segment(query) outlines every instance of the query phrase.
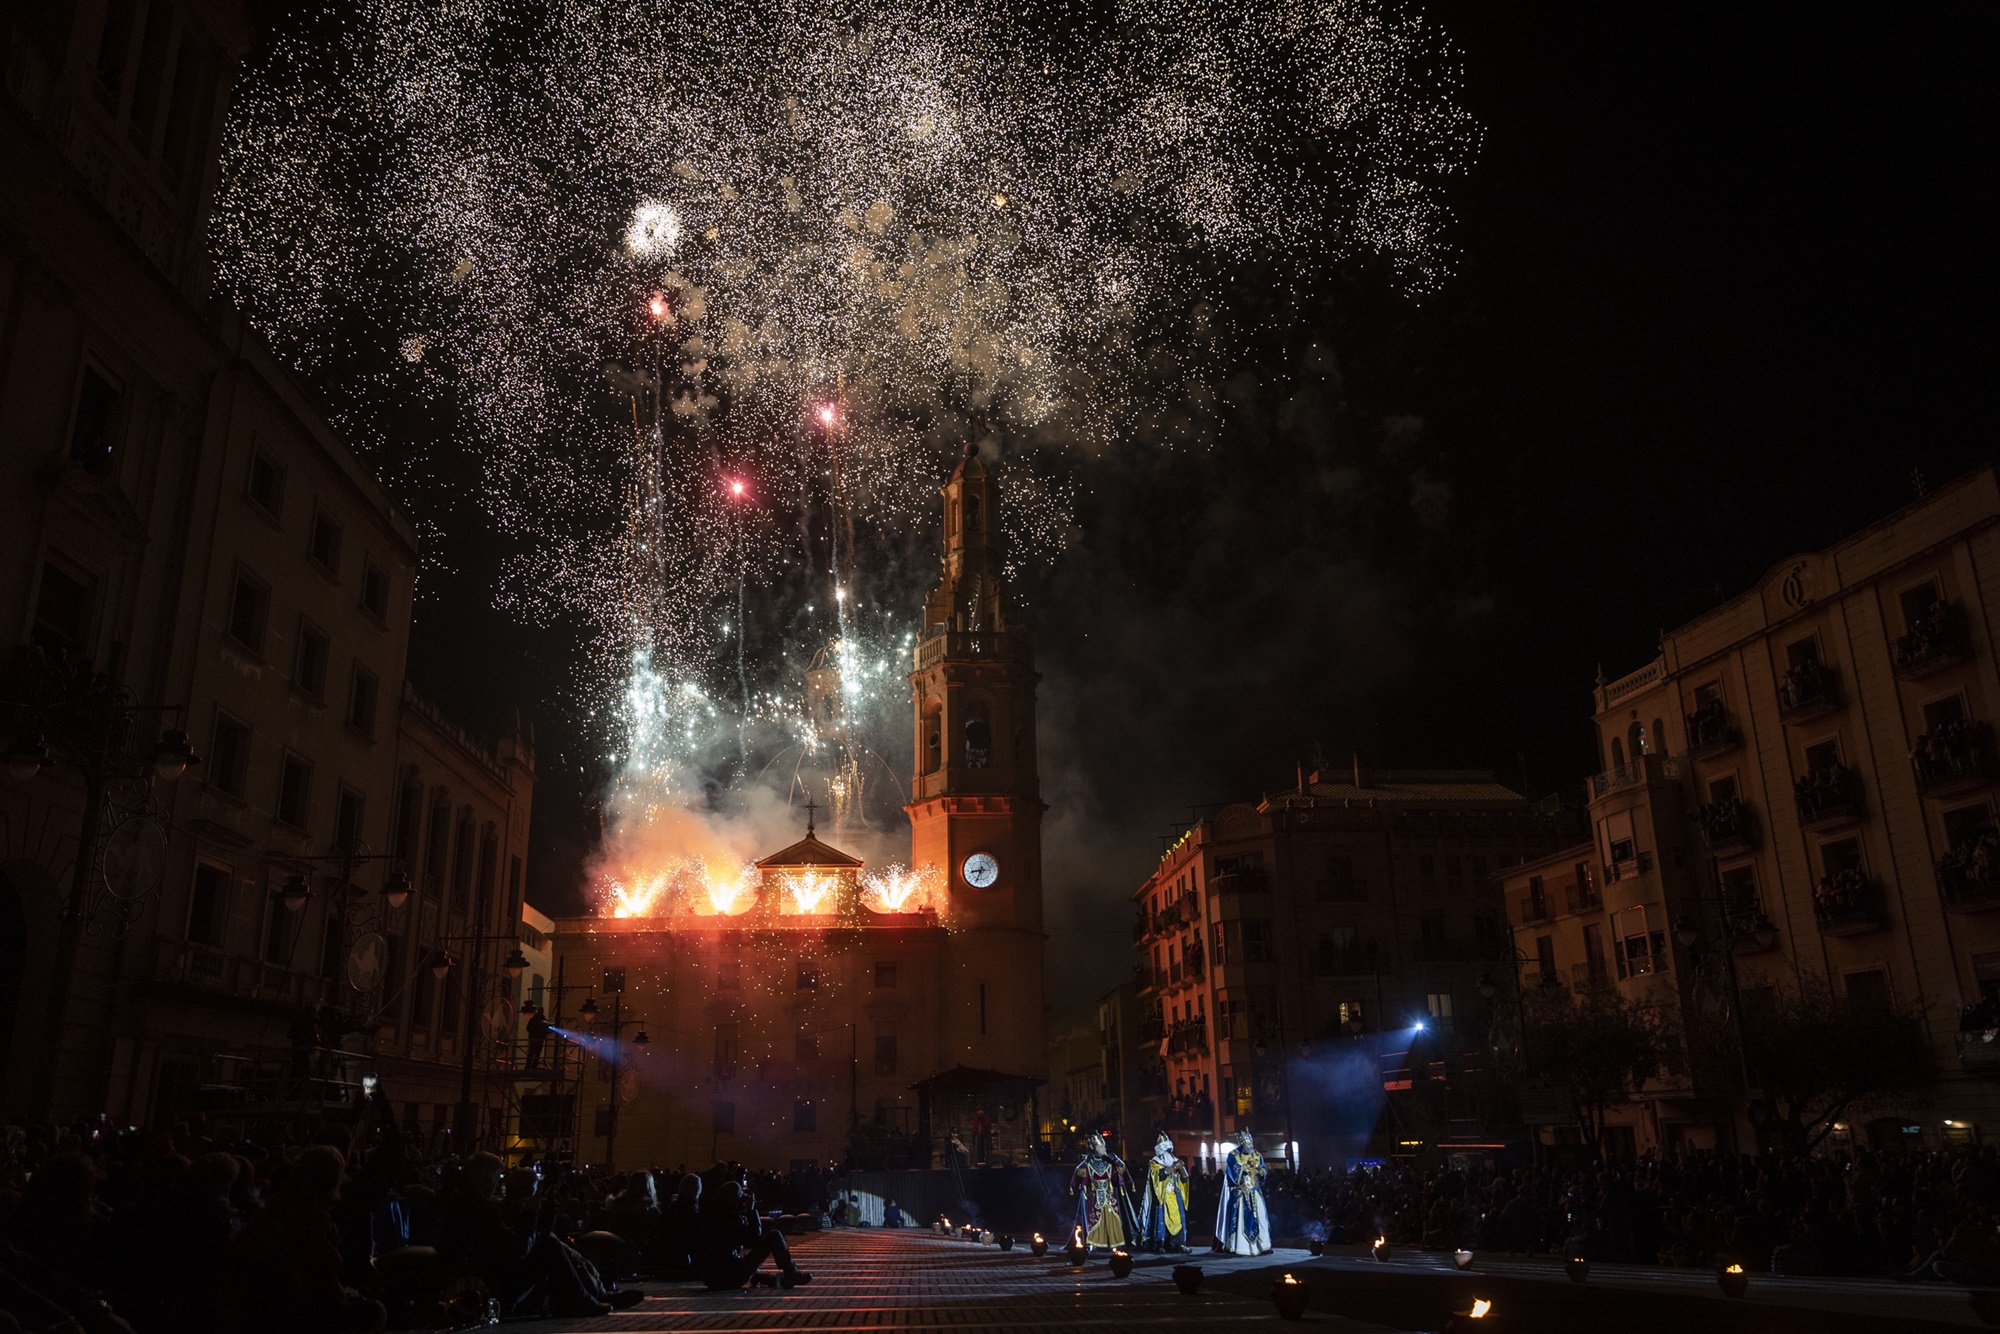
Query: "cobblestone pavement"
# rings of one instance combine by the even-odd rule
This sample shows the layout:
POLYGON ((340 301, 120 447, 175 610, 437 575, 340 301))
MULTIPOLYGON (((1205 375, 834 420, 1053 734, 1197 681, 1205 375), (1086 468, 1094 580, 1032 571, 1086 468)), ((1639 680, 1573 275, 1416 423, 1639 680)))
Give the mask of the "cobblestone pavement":
MULTIPOLYGON (((649 1334, 654 1331, 724 1331, 734 1334, 784 1330, 871 1331, 1019 1334, 1157 1328, 1176 1334, 1245 1334, 1277 1324, 1270 1301, 1205 1288, 1195 1297, 1182 1296, 1170 1280, 1171 1265, 1146 1258, 1126 1280, 1113 1279, 1100 1255, 1079 1271, 1055 1256, 1036 1260, 1022 1245, 1011 1252, 914 1231, 843 1230, 795 1238, 795 1257, 815 1278, 808 1288, 711 1293, 694 1284, 640 1283, 648 1299, 629 1311, 590 1320, 535 1322, 512 1327, 527 1331, 614 1331, 618 1334, 649 1334)), ((1210 1275, 1308 1259, 1301 1250, 1247 1261, 1193 1256, 1210 1275)), ((1386 1327, 1314 1313, 1314 1327, 1339 1334, 1368 1334, 1386 1327)))

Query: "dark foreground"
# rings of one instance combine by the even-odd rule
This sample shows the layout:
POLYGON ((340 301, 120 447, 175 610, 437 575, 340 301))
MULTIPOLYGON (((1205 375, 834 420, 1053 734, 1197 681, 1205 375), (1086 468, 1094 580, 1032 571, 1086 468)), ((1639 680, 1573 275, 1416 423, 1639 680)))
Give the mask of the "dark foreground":
POLYGON ((1199 1295, 1183 1297, 1170 1279, 1171 1265, 1142 1256, 1130 1279, 1114 1279, 1100 1255, 1078 1270, 1054 1256, 1038 1260, 1019 1247, 1010 1253, 919 1232, 825 1232, 800 1239, 798 1260, 816 1276, 809 1289, 710 1293, 693 1284, 640 1284, 649 1297, 636 1309, 599 1319, 522 1325, 532 1331, 765 1331, 793 1329, 1025 1334, 1047 1331, 1160 1328, 1178 1334, 1279 1327, 1269 1295, 1272 1276, 1289 1270, 1313 1289, 1306 1324, 1324 1331, 1435 1331, 1476 1295, 1493 1301, 1490 1334, 1642 1334, 1693 1329, 1764 1334, 1928 1334, 1983 1327, 1966 1290, 1941 1286, 1907 1287, 1881 1281, 1758 1278, 1742 1301, 1724 1298, 1707 1272, 1597 1266, 1583 1286, 1570 1283, 1550 1262, 1480 1259, 1471 1275, 1452 1272, 1448 1260, 1412 1252, 1382 1264, 1352 1254, 1315 1259, 1295 1250, 1252 1261, 1196 1256, 1206 1275, 1199 1295))

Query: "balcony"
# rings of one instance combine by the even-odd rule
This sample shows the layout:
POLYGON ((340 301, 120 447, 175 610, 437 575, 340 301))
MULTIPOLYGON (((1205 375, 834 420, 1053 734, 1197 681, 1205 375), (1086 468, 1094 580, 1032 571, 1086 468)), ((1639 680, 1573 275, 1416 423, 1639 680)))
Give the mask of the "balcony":
POLYGON ((1614 985, 1607 964, 1602 959, 1573 964, 1571 968, 1571 990, 1580 996, 1612 989, 1614 985))
POLYGON ((153 979, 156 984, 170 984, 291 1009, 324 1003, 333 985, 321 977, 251 958, 228 955, 221 951, 183 940, 162 936, 157 937, 153 979))
POLYGON ((1680 764, 1675 758, 1659 755, 1639 756, 1631 763, 1613 768, 1592 776, 1590 783, 1590 797, 1594 800, 1624 788, 1649 782, 1677 782, 1680 777, 1680 764))
POLYGON ((1891 642, 1892 661, 1897 675, 1907 680, 1921 679, 1969 659, 1971 648, 1957 604, 1940 601, 1912 622, 1910 632, 1891 642))
POLYGON ((1141 1044, 1148 1047, 1156 1046, 1165 1034, 1165 1019, 1158 1013, 1152 1013, 1143 1018, 1139 1026, 1139 1036, 1141 1044))
POLYGON ((1692 815, 1709 850, 1718 854, 1750 850, 1758 846, 1757 830, 1750 806, 1740 797, 1733 796, 1723 800, 1698 806, 1692 815))
POLYGON ((1601 910, 1603 906, 1602 893, 1592 880, 1575 881, 1565 887, 1565 901, 1567 910, 1571 915, 1601 910))
POLYGON ((1884 929, 1886 925, 1883 896, 1880 885, 1856 869, 1822 877, 1814 891, 1815 918, 1821 934, 1831 937, 1858 935, 1884 929))
POLYGON ((1724 706, 1718 700, 1704 704, 1684 717, 1689 743, 1689 754, 1697 759, 1727 752, 1741 744, 1741 732, 1724 706))
POLYGON ((1151 921, 1143 912, 1134 923, 1132 930, 1132 940, 1136 943, 1142 942, 1148 938, 1151 933, 1151 921))
POLYGON ((1544 923, 1552 920, 1552 914, 1546 894, 1531 894, 1520 897, 1520 921, 1524 924, 1544 923))
POLYGON ((1920 737, 1911 758, 1919 790, 1930 796, 1946 796, 1992 783, 1995 769, 1991 727, 1983 720, 1960 719, 1939 726, 1920 737))
POLYGON ((1365 946, 1336 946, 1324 939, 1311 956, 1310 967, 1312 975, 1321 977, 1372 974, 1377 968, 1379 950, 1372 942, 1365 946))
POLYGON ((1210 881, 1210 893, 1215 894, 1231 894, 1269 890, 1268 872, 1262 867, 1247 867, 1218 873, 1210 881))
POLYGON ((1962 1070, 1969 1074, 2000 1074, 2000 1029, 1982 1027, 1960 1031, 1957 1036, 1957 1051, 1962 1070))
POLYGON ((1653 869, 1653 858, 1650 852, 1639 851, 1620 860, 1609 863, 1605 869, 1607 883, 1632 879, 1649 872, 1653 869))
POLYGON ((1789 722, 1801 722, 1836 711, 1843 705, 1837 669, 1823 662, 1814 661, 1786 670, 1778 691, 1779 713, 1782 720, 1789 722))
POLYGON ((1949 850, 1937 859, 1935 870, 1940 891, 1947 910, 1967 913, 1988 911, 2000 907, 2000 857, 1995 835, 1988 833, 1973 842, 1949 850))
POLYGON ((1771 949, 1776 945, 1779 933, 1776 925, 1754 897, 1737 900, 1725 905, 1724 930, 1733 951, 1738 954, 1756 953, 1771 949))
POLYGON ((1799 821, 1804 829, 1813 830, 1851 822, 1860 818, 1863 810, 1858 778, 1851 766, 1836 762, 1812 771, 1794 782, 1794 792, 1799 821))
POLYGON ((1196 1018, 1189 1020, 1179 1020, 1168 1025, 1166 1033, 1166 1049, 1169 1055, 1186 1052, 1205 1052, 1209 1049, 1206 1018, 1196 1018))

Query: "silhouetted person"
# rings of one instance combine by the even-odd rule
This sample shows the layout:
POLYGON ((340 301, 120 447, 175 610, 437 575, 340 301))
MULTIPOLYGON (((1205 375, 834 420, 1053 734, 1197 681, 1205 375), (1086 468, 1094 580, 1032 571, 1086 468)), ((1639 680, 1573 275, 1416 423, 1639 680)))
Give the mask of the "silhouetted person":
POLYGON ((534 1009, 526 1026, 527 1034, 526 1067, 530 1069, 536 1069, 540 1067, 542 1055, 551 1026, 538 1005, 534 1009))
POLYGON ((243 1228, 229 1247, 222 1291, 223 1329, 251 1334, 280 1330, 325 1334, 383 1330, 387 1318, 384 1306, 345 1287, 332 1210, 339 1200, 345 1165, 339 1151, 325 1144, 305 1148, 274 1190, 271 1204, 243 1228))
POLYGON ((772 1259, 789 1287, 809 1282, 812 1276, 796 1267, 784 1235, 776 1229, 765 1230, 755 1215, 745 1210, 742 1183, 727 1179, 707 1197, 701 1210, 693 1258, 695 1273, 712 1290, 739 1289, 751 1280, 765 1259, 772 1259))

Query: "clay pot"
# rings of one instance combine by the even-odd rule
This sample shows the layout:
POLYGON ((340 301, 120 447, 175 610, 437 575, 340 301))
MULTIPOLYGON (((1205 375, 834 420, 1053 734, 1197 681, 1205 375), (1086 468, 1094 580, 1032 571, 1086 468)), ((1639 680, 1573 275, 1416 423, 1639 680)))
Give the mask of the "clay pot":
POLYGON ((1123 1279, 1129 1277, 1133 1268, 1133 1260, 1129 1253, 1119 1250, 1114 1250, 1109 1257, 1108 1266, 1113 1278, 1123 1279))
POLYGON ((1471 1270, 1475 1257, 1474 1252, 1467 1250, 1456 1250, 1453 1255, 1453 1261, 1456 1269, 1462 1271, 1471 1270))
POLYGON ((1001 1233, 996 1239, 999 1249, 1004 1252, 1012 1251, 1014 1244, 1014 1237, 1010 1234, 1001 1233))
POLYGON ((1307 1307, 1309 1296, 1309 1285, 1289 1275, 1284 1275, 1273 1281, 1272 1299, 1280 1317, 1287 1320, 1301 1320, 1307 1307))
POLYGON ((1733 1264, 1717 1269, 1717 1283, 1725 1295, 1732 1298, 1741 1298, 1748 1292, 1749 1276, 1740 1265, 1733 1264))
POLYGON ((1189 1264, 1175 1265, 1171 1273, 1172 1279, 1182 1295, 1192 1296, 1198 1294, 1203 1278, 1203 1271, 1200 1266, 1189 1264))
POLYGON ((1031 1244, 1031 1251, 1034 1256, 1041 1257, 1046 1255, 1049 1248, 1048 1241, 1038 1234, 1033 1237, 1031 1244))
POLYGON ((1572 1256, 1565 1261, 1564 1269, 1571 1281, 1580 1284, 1586 1281, 1589 1270, 1589 1263, 1586 1257, 1578 1256, 1572 1256))

